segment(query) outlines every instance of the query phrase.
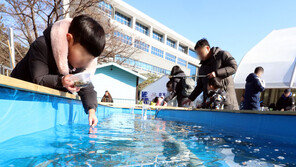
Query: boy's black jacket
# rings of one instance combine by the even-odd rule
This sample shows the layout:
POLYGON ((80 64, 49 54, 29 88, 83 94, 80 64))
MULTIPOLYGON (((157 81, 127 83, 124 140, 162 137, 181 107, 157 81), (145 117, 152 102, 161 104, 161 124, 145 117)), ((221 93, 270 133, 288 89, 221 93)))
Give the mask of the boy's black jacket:
MULTIPOLYGON (((64 88, 63 88, 61 80, 62 76, 59 72, 53 55, 51 44, 50 36, 51 26, 43 32, 43 36, 38 37, 30 46, 30 48, 26 55, 16 66, 11 73, 11 77, 12 77, 37 84, 45 86, 64 91, 68 91, 64 88)), ((89 86, 80 90, 78 94, 81 98, 85 111, 87 114, 89 109, 96 109, 98 104, 97 101, 97 94, 92 84, 89 85, 89 86)), ((75 70, 75 72, 70 72, 70 74, 73 74, 81 72, 85 69, 80 68, 75 70)), ((70 69, 72 67, 69 65, 70 69)))

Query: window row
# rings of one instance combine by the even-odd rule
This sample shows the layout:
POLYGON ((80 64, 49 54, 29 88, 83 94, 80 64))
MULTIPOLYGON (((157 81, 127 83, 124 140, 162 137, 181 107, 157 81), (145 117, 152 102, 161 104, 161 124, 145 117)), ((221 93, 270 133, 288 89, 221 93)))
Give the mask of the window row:
POLYGON ((173 54, 166 53, 165 59, 175 63, 176 61, 176 56, 172 55, 173 54))
POLYGON ((136 23, 135 29, 140 32, 146 35, 149 35, 149 31, 148 27, 145 26, 137 22, 136 23))
MULTIPOLYGON (((175 48, 184 53, 194 58, 197 58, 197 55, 194 50, 190 49, 188 49, 188 47, 181 45, 178 46, 178 48, 176 48, 176 41, 172 40, 174 39, 167 38, 166 43, 169 46, 175 48)), ((119 22, 130 27, 131 27, 131 18, 119 12, 115 11, 115 14, 114 19, 119 22)), ((99 8, 103 11, 109 15, 113 14, 112 13, 112 9, 111 5, 106 3, 106 2, 103 1, 99 3, 99 8)), ((146 26, 138 22, 136 22, 135 29, 140 32, 146 35, 149 35, 149 28, 146 26)), ((137 42, 137 45, 135 41, 135 46, 147 52, 149 51, 149 45, 143 42, 137 42)), ((161 42, 164 42, 164 35, 161 34, 157 32, 153 31, 152 34, 152 38, 157 40, 161 42)), ((123 42, 130 44, 130 39, 127 39, 123 42)))
POLYGON ((138 48, 144 51, 149 52, 149 49, 150 45, 146 44, 146 43, 139 40, 135 40, 134 45, 134 47, 138 48))
POLYGON ((160 57, 163 58, 164 55, 164 51, 155 47, 152 46, 151 49, 151 53, 160 57))
POLYGON ((187 65, 187 61, 184 60, 180 58, 179 57, 177 63, 182 66, 186 67, 187 65))
POLYGON ((123 64, 125 64, 135 67, 135 68, 150 72, 154 73, 169 74, 170 74, 170 71, 162 68, 151 65, 140 61, 134 60, 129 58, 125 58, 120 56, 116 56, 115 59, 116 63, 118 61, 123 62, 123 64))
POLYGON ((101 9, 101 11, 102 11, 108 15, 108 17, 111 17, 112 13, 112 9, 111 5, 103 1, 101 1, 98 5, 99 9, 101 9))
POLYGON ((129 17, 125 16, 122 14, 118 12, 115 12, 115 16, 114 19, 120 23, 125 24, 123 25, 131 26, 131 19, 129 17))
POLYGON ((129 36, 124 34, 117 31, 115 31, 114 34, 118 39, 119 40, 124 43, 130 45, 132 44, 132 37, 129 36))

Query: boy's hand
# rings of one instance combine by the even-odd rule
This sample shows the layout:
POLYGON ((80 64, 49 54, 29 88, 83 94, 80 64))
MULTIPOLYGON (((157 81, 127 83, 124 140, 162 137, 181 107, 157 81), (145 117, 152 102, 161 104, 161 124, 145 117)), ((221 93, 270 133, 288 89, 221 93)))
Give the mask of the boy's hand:
POLYGON ((94 109, 90 109, 88 113, 89 121, 89 125, 93 127, 97 125, 98 121, 98 120, 95 114, 95 110, 94 109))
POLYGON ((208 74, 208 76, 211 80, 211 78, 215 78, 216 77, 216 73, 214 72, 212 72, 208 74))
POLYGON ((64 87, 68 90, 73 93, 75 92, 79 92, 80 88, 74 86, 74 82, 68 78, 73 75, 71 74, 69 74, 65 76, 62 78, 62 83, 63 87, 64 87))

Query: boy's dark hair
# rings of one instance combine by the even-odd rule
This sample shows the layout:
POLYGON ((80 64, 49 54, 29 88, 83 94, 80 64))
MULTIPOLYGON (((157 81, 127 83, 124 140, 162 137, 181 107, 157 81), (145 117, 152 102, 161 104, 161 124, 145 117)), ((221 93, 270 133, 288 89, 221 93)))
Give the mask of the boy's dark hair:
POLYGON ((173 82, 172 81, 168 81, 166 85, 167 88, 171 89, 173 86, 173 82))
POLYGON ((254 71, 255 74, 258 74, 260 72, 264 72, 264 71, 263 67, 259 66, 260 67, 256 67, 254 71))
POLYGON ((214 78, 209 79, 208 84, 209 86, 213 86, 215 89, 222 88, 223 86, 221 82, 221 79, 220 79, 216 77, 214 78))
POLYGON ((196 50, 201 47, 208 46, 210 47, 210 45, 206 38, 203 38, 198 41, 197 42, 194 48, 196 50))
POLYGON ((97 57, 103 52, 106 43, 105 34, 104 30, 100 24, 92 18, 86 15, 80 15, 75 17, 74 17, 70 25, 69 30, 68 32, 73 35, 74 41, 74 43, 78 43, 84 47, 92 56, 97 57))

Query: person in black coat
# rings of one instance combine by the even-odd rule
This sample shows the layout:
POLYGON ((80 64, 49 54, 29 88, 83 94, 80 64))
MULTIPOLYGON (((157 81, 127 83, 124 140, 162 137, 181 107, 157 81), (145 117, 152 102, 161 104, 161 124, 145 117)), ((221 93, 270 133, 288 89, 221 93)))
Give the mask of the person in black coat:
POLYGON ((104 95, 101 100, 101 102, 112 103, 113 103, 113 99, 109 91, 107 90, 106 90, 104 95))
POLYGON ((294 107, 295 103, 292 93, 290 89, 285 89, 284 93, 282 95, 278 100, 276 104, 276 106, 277 110, 284 111, 295 110, 295 105, 294 107))
POLYGON ((264 72, 264 69, 261 67, 257 67, 254 72, 254 73, 249 74, 246 79, 245 90, 243 106, 243 110, 260 110, 260 97, 261 93, 264 89, 265 85, 264 86, 264 81, 260 78, 264 72))
POLYGON ((165 105, 171 100, 175 97, 177 96, 178 107, 183 107, 183 106, 182 102, 189 98, 185 96, 184 96, 182 92, 183 91, 182 78, 183 80, 185 76, 186 77, 185 73, 183 72, 179 66, 174 66, 171 71, 170 77, 171 77, 169 82, 166 84, 167 88, 170 93, 170 95, 165 98, 163 104, 164 105, 165 105))
POLYGON ((68 78, 73 74, 84 71, 89 64, 91 62, 102 53, 105 46, 105 33, 100 24, 90 17, 85 15, 81 15, 74 18, 70 23, 68 29, 64 30, 67 33, 60 37, 60 40, 66 39, 66 49, 69 53, 58 59, 53 54, 52 40, 59 40, 51 38, 53 25, 48 27, 43 33, 43 36, 37 38, 30 46, 30 48, 26 55, 16 66, 11 73, 11 77, 23 80, 41 85, 64 91, 74 92, 78 92, 78 94, 81 98, 83 106, 89 117, 89 125, 94 126, 97 124, 98 120, 95 114, 98 105, 97 98, 97 94, 92 84, 91 84, 84 88, 75 87, 73 82, 68 78), (67 75, 63 75, 60 70, 64 68, 60 64, 67 67, 66 69, 67 75), (68 61, 67 64, 63 64, 56 60, 60 60, 64 59, 68 61))
MULTIPOLYGON (((194 48, 199 57, 201 61, 200 63, 201 65, 198 72, 199 76, 197 80, 197 84, 194 90, 189 97, 190 98, 183 103, 187 103, 193 101, 203 92, 203 98, 205 102, 208 92, 207 86, 208 84, 208 80, 212 78, 219 77, 222 81, 223 89, 229 96, 229 102, 232 106, 232 110, 237 110, 239 109, 235 91, 234 87, 234 83, 232 75, 236 72, 237 68, 237 64, 235 60, 231 55, 231 54, 226 51, 224 51, 217 47, 210 48, 210 45, 206 39, 200 39, 196 44, 194 48)), ((227 108, 229 107, 224 106, 227 108)))

